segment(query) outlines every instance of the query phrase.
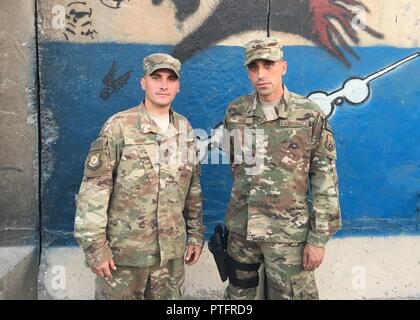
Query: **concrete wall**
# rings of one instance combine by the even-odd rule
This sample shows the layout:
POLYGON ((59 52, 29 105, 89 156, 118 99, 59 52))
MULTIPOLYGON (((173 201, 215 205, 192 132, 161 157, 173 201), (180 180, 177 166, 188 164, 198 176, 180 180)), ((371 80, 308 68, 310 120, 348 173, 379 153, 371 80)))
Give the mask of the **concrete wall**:
MULTIPOLYGON (((114 113, 138 104, 144 98, 139 86, 142 57, 156 51, 172 53, 182 60, 182 88, 174 104, 174 109, 189 118, 194 128, 203 129, 208 133, 220 122, 229 101, 252 90, 243 67, 243 44, 252 38, 270 33, 283 39, 289 69, 284 79, 289 89, 318 101, 329 115, 337 143, 340 196, 343 218, 343 229, 328 246, 326 261, 317 273, 321 298, 387 298, 418 297, 419 290, 415 275, 419 273, 419 256, 414 244, 419 240, 420 174, 420 150, 417 146, 420 136, 417 126, 420 115, 418 106, 420 26, 418 22, 420 3, 414 0, 393 1, 363 0, 361 7, 318 0, 295 1, 291 0, 147 0, 143 1, 107 0, 74 2, 69 0, 38 0, 41 142, 41 198, 43 254, 40 276, 40 297, 45 298, 92 298, 92 276, 82 264, 82 256, 72 237, 76 195, 82 178, 83 166, 89 144, 96 136, 102 123, 114 113), (129 79, 117 87, 104 80, 114 65, 116 70, 114 80, 125 76, 129 79), (331 109, 330 102, 337 102, 337 91, 344 103, 331 109), (348 90, 351 84, 356 84, 355 90, 348 90)), ((202 182, 207 236, 213 229, 214 224, 222 220, 232 185, 228 165, 210 163, 202 166, 202 182)), ((35 142, 28 143, 29 134, 24 133, 20 141, 13 135, 13 145, 4 160, 1 173, 5 172, 8 197, 4 208, 16 208, 14 198, 22 192, 33 195, 33 189, 21 186, 16 190, 10 187, 10 181, 19 181, 19 175, 38 181, 31 167, 35 142), (28 148, 20 155, 17 140, 28 148), (15 165, 25 160, 28 167, 15 165)), ((217 282, 217 275, 207 251, 200 264, 188 271, 187 294, 197 297, 219 297, 224 285, 217 282), (210 281, 203 282, 196 270, 208 267, 210 281)), ((11 105, 1 117, 27 117, 28 103, 19 106, 11 105)), ((5 136, 34 127, 23 122, 10 130, 10 120, 0 127, 5 136)), ((29 205, 20 211, 28 215, 28 225, 37 220, 37 215, 29 205)), ((29 96, 21 91, 10 96, 14 102, 29 96)), ((12 219, 7 228, 16 223, 19 229, 23 224, 12 219)), ((28 201, 26 197, 18 203, 23 206, 28 201)), ((21 36, 14 25, 9 29, 21 36)), ((31 67, 24 67, 24 71, 31 73, 31 67)), ((7 0, 2 6, 13 6, 7 0)), ((25 78, 15 85, 27 83, 25 78)))
MULTIPOLYGON (((358 299, 420 299, 420 255, 417 249, 419 237, 397 236, 399 237, 356 237, 336 239, 332 240, 327 244, 325 261, 315 273, 321 299, 331 300, 358 299)), ((40 271, 40 283, 42 288, 39 292, 40 299, 94 299, 94 275, 83 264, 83 253, 80 248, 69 246, 52 247, 45 251, 42 267, 40 271)), ((208 299, 215 300, 222 299, 227 282, 222 283, 216 269, 213 257, 205 248, 203 254, 197 264, 190 267, 186 266, 186 278, 184 287, 186 299, 208 299)), ((257 295, 261 300, 263 289, 260 285, 257 295)))
POLYGON ((0 239, 2 244, 16 241, 21 242, 23 237, 32 237, 38 226, 38 160, 37 115, 36 58, 34 19, 34 4, 29 1, 4 1, 1 5, 0 18, 2 22, 2 30, 0 34, 0 68, 1 72, 0 85, 0 114, 1 118, 0 134, 1 138, 0 181, 0 209, 0 239))
MULTIPOLYGON (((88 146, 97 134, 101 125, 110 115, 139 103, 144 98, 139 86, 142 58, 151 52, 162 51, 173 53, 183 61, 182 89, 174 104, 174 108, 188 117, 194 127, 208 132, 222 121, 227 102, 252 90, 243 67, 243 50, 239 45, 258 35, 266 34, 267 30, 283 39, 289 68, 285 81, 289 89, 314 98, 317 91, 325 92, 319 103, 332 100, 339 90, 345 102, 331 110, 329 102, 323 110, 331 114, 330 121, 336 135, 341 197, 345 230, 340 235, 417 233, 420 171, 418 167, 419 149, 413 147, 420 136, 416 127, 418 118, 416 77, 419 60, 417 56, 419 37, 416 15, 420 5, 414 1, 393 2, 363 1, 370 11, 362 7, 342 6, 322 1, 286 1, 260 1, 239 2, 230 0, 212 1, 98 1, 86 3, 40 0, 41 39, 40 44, 42 144, 43 155, 42 174, 44 189, 43 211, 45 239, 69 244, 74 216, 74 199, 79 187, 88 146), (116 89, 103 81, 115 65, 114 80, 127 75, 127 79, 116 89), (348 81, 355 77, 360 78, 353 95, 348 81), (413 58, 395 69, 393 64, 407 57, 413 58), (335 17, 329 26, 327 16, 335 17), (345 50, 343 43, 353 44, 345 50), (382 70, 381 76, 371 76, 382 70)), ((228 165, 203 165, 203 185, 206 224, 212 229, 214 223, 222 219, 230 193, 231 181, 228 165)))
POLYGON ((14 246, 4 246, 0 247, 0 300, 30 300, 38 298, 37 287, 39 256, 39 250, 37 245, 33 244, 32 245, 14 246))
POLYGON ((1 1, 0 19, 1 23, 0 44, 0 158, 0 257, 1 264, 0 277, 0 298, 4 299, 19 298, 36 298, 36 276, 38 268, 38 156, 37 93, 36 70, 35 12, 34 1, 21 0, 15 1, 1 1))

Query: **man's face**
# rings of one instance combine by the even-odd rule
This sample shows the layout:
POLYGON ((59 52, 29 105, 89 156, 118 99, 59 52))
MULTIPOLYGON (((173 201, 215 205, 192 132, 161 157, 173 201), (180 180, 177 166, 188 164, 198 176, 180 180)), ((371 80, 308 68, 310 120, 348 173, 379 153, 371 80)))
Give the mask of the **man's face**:
POLYGON ((287 63, 283 60, 273 62, 268 60, 258 59, 252 62, 247 66, 248 72, 248 77, 259 95, 266 98, 281 98, 276 96, 282 93, 282 76, 286 73, 287 67, 287 63))
POLYGON ((141 80, 141 88, 145 91, 146 99, 156 106, 161 107, 166 107, 170 105, 175 98, 176 95, 179 90, 180 84, 179 80, 177 76, 172 70, 166 69, 159 69, 149 75, 144 76, 141 80))

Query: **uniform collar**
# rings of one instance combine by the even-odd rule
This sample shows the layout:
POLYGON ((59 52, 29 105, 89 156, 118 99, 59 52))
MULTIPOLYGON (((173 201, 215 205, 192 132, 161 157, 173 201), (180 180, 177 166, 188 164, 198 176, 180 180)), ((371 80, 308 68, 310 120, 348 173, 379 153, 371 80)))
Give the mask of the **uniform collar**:
MULTIPOLYGON (((283 95, 280 100, 278 104, 275 106, 275 110, 277 114, 277 118, 282 118, 286 119, 287 118, 290 107, 289 108, 290 102, 289 104, 290 98, 290 93, 285 85, 283 83, 283 95)), ((258 100, 258 95, 256 91, 253 94, 253 102, 249 109, 247 110, 247 114, 250 116, 254 116, 263 119, 267 120, 266 119, 264 112, 262 109, 261 105, 258 100)))
MULTIPOLYGON (((139 117, 139 128, 141 133, 150 133, 150 132, 158 134, 162 134, 161 130, 157 124, 153 120, 149 115, 149 113, 147 112, 143 101, 138 107, 139 117)), ((179 133, 179 121, 173 111, 171 107, 169 110, 169 116, 170 122, 168 130, 163 134, 166 136, 171 136, 175 135, 179 133)))

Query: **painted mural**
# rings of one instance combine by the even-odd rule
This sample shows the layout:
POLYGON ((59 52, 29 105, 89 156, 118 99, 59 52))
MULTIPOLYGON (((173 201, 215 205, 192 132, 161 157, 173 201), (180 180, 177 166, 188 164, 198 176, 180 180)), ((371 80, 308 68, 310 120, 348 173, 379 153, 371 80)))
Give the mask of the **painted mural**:
MULTIPOLYGON (((350 67, 350 63, 343 53, 343 49, 357 58, 358 56, 342 35, 346 34, 350 38, 352 43, 359 44, 358 28, 376 38, 383 38, 383 35, 364 24, 362 29, 360 25, 364 22, 357 17, 362 12, 369 12, 368 8, 362 1, 348 0, 341 1, 341 3, 357 6, 357 10, 351 10, 338 2, 327 0, 305 0, 301 1, 289 0, 248 0, 244 1, 226 0, 221 0, 213 11, 200 26, 176 45, 173 54, 183 60, 186 60, 198 52, 211 46, 232 35, 263 28, 269 36, 270 32, 280 31, 295 34, 304 38, 323 48, 346 65, 350 67), (342 32, 331 23, 331 19, 337 20, 342 27, 342 32)), ((176 7, 176 15, 177 21, 183 21, 197 10, 200 1, 180 1, 172 0, 176 7)), ((154 5, 163 2, 154 0, 154 5)))
POLYGON ((232 185, 229 165, 223 161, 224 154, 215 156, 213 150, 218 150, 221 125, 229 101, 252 90, 243 65, 243 44, 254 37, 269 34, 284 39, 284 52, 289 68, 284 80, 289 89, 316 101, 328 116, 334 131, 337 145, 340 200, 344 224, 337 236, 366 235, 415 234, 420 232, 420 148, 418 144, 420 137, 420 110, 418 106, 420 79, 417 75, 420 67, 419 51, 420 35, 416 14, 420 7, 415 0, 398 4, 376 0, 354 1, 305 0, 209 1, 153 0, 149 1, 117 0, 83 1, 40 1, 41 31, 40 55, 41 61, 41 107, 43 183, 42 208, 44 240, 52 244, 73 243, 72 235, 76 197, 83 173, 83 166, 90 143, 96 136, 105 120, 115 113, 138 104, 143 98, 139 83, 142 57, 157 51, 170 53, 182 59, 181 90, 174 103, 174 110, 188 117, 198 133, 199 149, 202 160, 202 186, 207 235, 212 232, 214 224, 223 219, 232 185), (399 28, 400 35, 394 35, 395 26, 387 26, 391 21, 399 28))
POLYGON ((358 77, 353 77, 345 81, 340 89, 329 93, 320 91, 309 93, 308 98, 317 103, 325 114, 327 118, 329 118, 334 115, 336 108, 346 102, 354 106, 358 106, 367 101, 371 93, 370 82, 376 79, 386 75, 405 63, 418 57, 420 53, 417 52, 413 54, 369 75, 362 78, 358 77))
POLYGON ((128 72, 116 78, 115 76, 116 70, 116 64, 114 60, 113 63, 110 69, 103 79, 102 81, 105 87, 101 92, 100 97, 103 99, 107 99, 115 92, 122 88, 127 82, 131 75, 132 71, 128 71, 128 72))

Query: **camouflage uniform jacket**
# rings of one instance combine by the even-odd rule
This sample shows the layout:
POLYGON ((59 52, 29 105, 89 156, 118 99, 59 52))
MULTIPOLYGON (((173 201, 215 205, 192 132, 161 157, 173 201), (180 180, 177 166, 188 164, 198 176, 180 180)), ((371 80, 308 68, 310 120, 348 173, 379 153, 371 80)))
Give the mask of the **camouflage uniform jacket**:
MULTIPOLYGON (((248 240, 289 243, 296 242, 305 242, 322 247, 335 232, 341 228, 341 222, 338 198, 338 185, 335 162, 336 158, 336 150, 332 131, 319 107, 308 99, 290 92, 284 86, 284 95, 275 109, 277 116, 273 121, 267 121, 256 94, 240 97, 231 103, 226 112, 224 125, 230 134, 230 153, 234 183, 225 219, 228 230, 247 236, 248 240), (248 163, 234 163, 235 134, 231 134, 236 130, 242 137, 247 129, 263 129, 265 137, 263 142, 265 153, 262 165, 257 173, 250 175, 246 167, 253 166, 248 163), (309 206, 309 186, 312 194, 312 211, 309 206)), ((244 145, 241 143, 239 153, 243 158, 244 145)), ((256 148, 252 146, 254 156, 256 148)))
POLYGON ((85 165, 84 176, 79 192, 75 224, 75 237, 84 250, 88 267, 93 267, 113 257, 116 264, 141 267, 150 266, 159 261, 162 266, 169 260, 183 256, 187 244, 203 245, 202 207, 199 164, 195 158, 195 143, 193 131, 186 118, 170 110, 170 127, 163 134, 142 105, 119 113, 109 118, 102 128, 99 136, 91 145, 85 165))

